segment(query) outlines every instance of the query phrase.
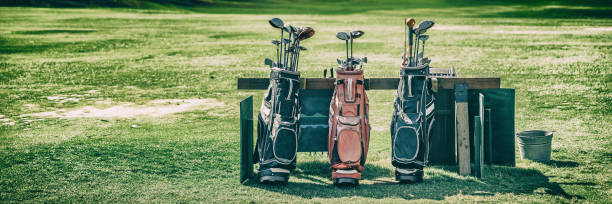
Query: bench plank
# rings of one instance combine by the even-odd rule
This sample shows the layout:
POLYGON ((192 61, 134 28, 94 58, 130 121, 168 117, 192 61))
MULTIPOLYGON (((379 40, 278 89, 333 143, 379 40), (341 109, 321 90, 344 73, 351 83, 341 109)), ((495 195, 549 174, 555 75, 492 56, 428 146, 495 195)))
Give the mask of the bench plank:
MULTIPOLYGON (((438 77, 438 85, 439 89, 453 89, 455 84, 460 83, 464 83, 468 84, 469 89, 485 89, 500 88, 500 78, 496 77, 478 78, 469 78, 447 77, 438 77)), ((300 84, 300 89, 311 90, 333 90, 335 78, 302 78, 300 84)), ((396 89, 399 82, 399 78, 365 78, 365 88, 368 90, 373 90, 396 89)), ((269 78, 238 78, 237 83, 238 89, 245 90, 264 90, 268 88, 269 82, 269 78)))

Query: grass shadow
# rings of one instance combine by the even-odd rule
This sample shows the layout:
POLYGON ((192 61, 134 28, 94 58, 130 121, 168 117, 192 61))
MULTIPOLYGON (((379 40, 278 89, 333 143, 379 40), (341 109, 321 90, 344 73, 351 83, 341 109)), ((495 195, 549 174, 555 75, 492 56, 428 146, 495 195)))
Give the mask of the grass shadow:
POLYGON ((128 39, 113 39, 89 41, 67 42, 41 42, 29 41, 17 38, 6 38, 0 37, 0 43, 4 46, 0 46, 0 54, 36 53, 50 52, 67 53, 73 52, 80 53, 93 52, 103 50, 111 50, 128 47, 141 41, 128 39))
POLYGON ((93 30, 68 30, 57 29, 53 30, 30 30, 18 31, 14 31, 11 33, 15 34, 34 35, 54 34, 64 33, 65 34, 78 34, 96 32, 93 30))
POLYGON ((513 11, 507 11, 481 15, 478 17, 487 17, 510 18, 548 18, 571 19, 581 18, 602 19, 607 19, 612 18, 612 14, 611 10, 607 9, 576 8, 546 8, 542 9, 524 9, 513 11))
POLYGON ((551 160, 547 162, 543 162, 543 164, 560 168, 569 168, 578 167, 580 164, 576 162, 570 161, 563 161, 551 160))
POLYGON ((438 166, 426 168, 426 175, 423 182, 415 184, 399 184, 393 180, 391 169, 379 167, 374 165, 366 166, 363 180, 359 186, 351 188, 344 188, 334 187, 331 183, 328 163, 321 162, 308 162, 299 165, 300 169, 295 172, 287 185, 281 186, 272 186, 259 184, 255 179, 248 180, 245 185, 283 194, 302 197, 306 199, 321 198, 360 197, 379 199, 390 198, 398 198, 407 200, 420 199, 443 200, 450 196, 459 195, 494 196, 499 193, 506 194, 544 194, 563 197, 569 199, 584 199, 583 197, 569 195, 560 187, 558 183, 550 182, 547 176, 543 175, 539 170, 499 166, 485 166, 485 177, 479 179, 457 175, 457 167, 451 166, 438 166), (307 182, 295 181, 297 179, 307 182))

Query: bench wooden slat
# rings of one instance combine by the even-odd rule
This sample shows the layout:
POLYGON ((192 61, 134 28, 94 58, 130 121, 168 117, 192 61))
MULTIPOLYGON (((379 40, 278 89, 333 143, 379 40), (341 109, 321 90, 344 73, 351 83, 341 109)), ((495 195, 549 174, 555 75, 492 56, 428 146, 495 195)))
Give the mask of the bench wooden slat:
MULTIPOLYGON (((467 83, 470 90, 471 89, 483 89, 500 88, 500 78, 497 77, 477 78, 442 77, 438 78, 439 89, 453 89, 456 83, 467 83)), ((300 87, 302 89, 325 90, 325 89, 330 90, 334 88, 334 78, 301 78, 300 87)), ((371 90, 396 89, 399 82, 399 78, 365 78, 365 85, 366 89, 371 90)), ((237 85, 237 89, 248 90, 250 89, 255 90, 264 90, 268 88, 269 82, 269 78, 238 78, 237 85)))

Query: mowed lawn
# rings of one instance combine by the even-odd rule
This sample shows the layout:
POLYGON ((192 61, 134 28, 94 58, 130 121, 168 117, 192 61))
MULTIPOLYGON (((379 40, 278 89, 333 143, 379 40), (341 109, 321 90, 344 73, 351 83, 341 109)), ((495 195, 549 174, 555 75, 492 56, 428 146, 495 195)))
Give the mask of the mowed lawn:
POLYGON ((612 6, 593 5, 535 3, 528 5, 465 3, 455 6, 441 3, 413 4, 394 2, 387 4, 364 1, 335 3, 326 1, 313 3, 300 1, 296 3, 236 3, 235 7, 203 8, 196 9, 54 8, 0 7, 0 202, 375 202, 435 201, 452 202, 612 202, 612 6), (335 38, 336 31, 365 30, 365 35, 355 41, 355 55, 368 57, 368 63, 364 68, 368 77, 397 77, 403 44, 403 18, 414 17, 417 21, 432 20, 437 23, 428 33, 426 52, 435 67, 454 67, 460 76, 483 77, 502 77, 502 87, 516 89, 516 132, 535 129, 554 130, 552 162, 540 163, 517 159, 517 167, 486 166, 483 179, 458 175, 452 166, 428 166, 423 184, 399 185, 394 180, 390 157, 390 138, 389 129, 394 91, 370 91, 372 132, 368 162, 361 185, 355 188, 332 187, 326 154, 299 153, 298 166, 287 186, 264 186, 252 181, 239 184, 239 101, 253 94, 257 115, 263 91, 236 91, 236 79, 240 77, 268 77, 268 68, 263 63, 265 57, 275 57, 275 47, 269 42, 279 36, 279 31, 269 26, 267 20, 277 16, 294 25, 312 26, 316 31, 315 36, 301 44, 309 49, 301 54, 299 65, 303 77, 322 77, 322 69, 336 66, 336 58, 344 56, 344 42, 335 38))

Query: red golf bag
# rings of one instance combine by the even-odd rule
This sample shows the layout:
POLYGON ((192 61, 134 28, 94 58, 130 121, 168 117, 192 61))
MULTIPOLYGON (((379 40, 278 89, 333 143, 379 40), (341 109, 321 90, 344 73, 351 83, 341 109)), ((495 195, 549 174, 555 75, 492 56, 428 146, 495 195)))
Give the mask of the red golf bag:
POLYGON ((361 176, 367 156, 370 132, 370 127, 368 113, 368 98, 365 91, 364 84, 364 73, 362 69, 349 71, 338 69, 336 76, 335 88, 330 105, 329 130, 328 153, 332 170, 332 178, 335 184, 345 184, 356 185, 361 176))

